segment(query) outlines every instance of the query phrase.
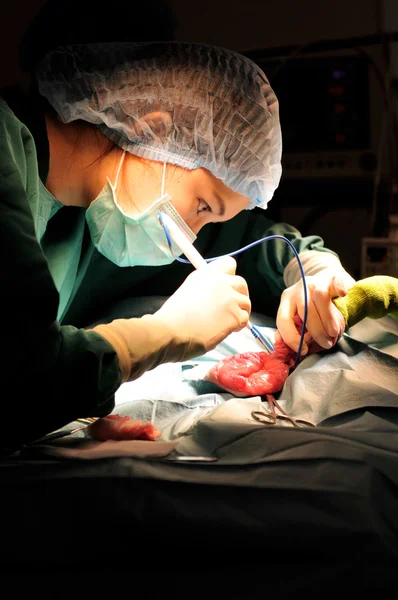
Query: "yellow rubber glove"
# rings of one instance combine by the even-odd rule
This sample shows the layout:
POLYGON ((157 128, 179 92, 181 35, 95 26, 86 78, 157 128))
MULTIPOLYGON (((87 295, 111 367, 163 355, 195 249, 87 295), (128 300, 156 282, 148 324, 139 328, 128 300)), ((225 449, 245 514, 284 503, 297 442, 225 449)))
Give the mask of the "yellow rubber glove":
POLYGON ((345 331, 366 317, 374 319, 378 319, 384 316, 389 315, 398 320, 398 279, 390 276, 385 276, 377 275, 357 281, 349 290, 346 296, 342 297, 334 298, 333 302, 342 314, 345 324, 345 331))

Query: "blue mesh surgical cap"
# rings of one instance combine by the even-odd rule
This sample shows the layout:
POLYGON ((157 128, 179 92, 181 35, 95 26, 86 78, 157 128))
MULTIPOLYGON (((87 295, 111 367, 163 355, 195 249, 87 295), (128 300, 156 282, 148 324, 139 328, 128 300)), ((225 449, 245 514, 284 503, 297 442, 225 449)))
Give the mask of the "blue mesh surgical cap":
POLYGON ((204 44, 181 42, 159 42, 131 43, 117 43, 65 46, 52 51, 40 62, 36 75, 39 93, 47 99, 63 122, 67 123, 80 119, 96 125, 103 134, 123 149, 137 156, 178 165, 190 169, 204 167, 233 190, 249 198, 251 209, 255 206, 266 207, 280 181, 282 144, 278 102, 266 76, 256 64, 246 57, 233 51, 204 44))

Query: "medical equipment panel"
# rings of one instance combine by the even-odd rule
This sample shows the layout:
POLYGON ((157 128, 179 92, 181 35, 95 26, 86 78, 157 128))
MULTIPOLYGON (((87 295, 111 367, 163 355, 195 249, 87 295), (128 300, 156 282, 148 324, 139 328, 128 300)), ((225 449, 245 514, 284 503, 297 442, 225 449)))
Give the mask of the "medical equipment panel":
POLYGON ((368 177, 373 176, 377 166, 377 140, 372 131, 371 96, 371 86, 373 79, 370 74, 369 58, 354 53, 353 54, 271 59, 257 57, 253 59, 265 72, 279 100, 281 125, 283 133, 283 152, 282 163, 284 179, 368 177))

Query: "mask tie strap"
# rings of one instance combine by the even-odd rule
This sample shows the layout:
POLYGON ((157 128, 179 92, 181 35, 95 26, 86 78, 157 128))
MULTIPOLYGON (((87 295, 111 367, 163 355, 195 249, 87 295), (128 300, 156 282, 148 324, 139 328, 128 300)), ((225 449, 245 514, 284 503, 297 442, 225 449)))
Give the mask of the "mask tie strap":
POLYGON ((124 150, 120 161, 118 167, 114 184, 113 189, 116 190, 118 182, 120 172, 124 161, 126 150, 124 150))
POLYGON ((165 195, 164 194, 165 185, 166 167, 167 163, 165 162, 164 161, 163 168, 162 184, 161 189, 161 196, 165 195))

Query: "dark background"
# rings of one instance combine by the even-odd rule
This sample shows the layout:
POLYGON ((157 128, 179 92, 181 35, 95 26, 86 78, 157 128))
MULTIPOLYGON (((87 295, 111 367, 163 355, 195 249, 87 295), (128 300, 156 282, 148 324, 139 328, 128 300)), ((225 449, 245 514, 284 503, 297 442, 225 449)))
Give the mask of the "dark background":
MULTIPOLYGON (((271 3, 259 0, 202 0, 199 4, 180 0, 154 0, 142 3, 115 0, 102 6, 91 0, 56 0, 47 5, 53 7, 49 20, 36 29, 33 46, 25 47, 25 71, 36 58, 35 53, 64 41, 105 41, 113 39, 148 40, 169 38, 216 44, 246 53, 264 69, 279 98, 284 148, 282 181, 268 209, 270 218, 292 222, 303 234, 316 233, 322 235, 327 245, 338 252, 347 269, 356 277, 361 276, 361 246, 363 237, 389 235, 389 214, 398 212, 395 196, 395 84, 397 52, 394 34, 398 29, 398 3, 394 0, 280 0, 271 3)), ((18 62, 18 47, 28 28, 45 3, 41 0, 0 0, 1 37, 0 86, 26 81, 27 75, 18 62)))

